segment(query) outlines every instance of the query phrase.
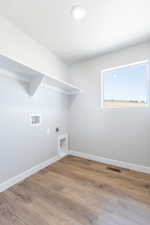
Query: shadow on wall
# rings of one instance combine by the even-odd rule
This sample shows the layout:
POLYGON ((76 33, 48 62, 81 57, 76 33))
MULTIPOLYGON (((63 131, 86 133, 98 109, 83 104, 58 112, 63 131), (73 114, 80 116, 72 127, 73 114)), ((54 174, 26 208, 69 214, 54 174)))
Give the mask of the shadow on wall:
POLYGON ((70 95, 69 98, 69 102, 68 100, 69 104, 68 105, 69 109, 70 109, 74 101, 77 97, 77 95, 70 95))
POLYGON ((29 83, 24 81, 24 82, 20 80, 17 80, 17 82, 21 87, 22 85, 23 90, 28 94, 30 90, 30 86, 29 83))

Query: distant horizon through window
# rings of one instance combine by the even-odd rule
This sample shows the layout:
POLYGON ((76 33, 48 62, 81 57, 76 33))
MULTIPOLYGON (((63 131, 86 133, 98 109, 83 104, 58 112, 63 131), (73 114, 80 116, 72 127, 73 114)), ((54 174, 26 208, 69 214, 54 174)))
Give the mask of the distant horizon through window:
POLYGON ((102 81, 103 79, 102 86, 102 107, 106 108, 125 107, 139 107, 148 106, 149 104, 149 86, 150 88, 149 79, 149 62, 145 62, 141 63, 140 62, 138 63, 129 65, 103 71, 102 74, 102 81))

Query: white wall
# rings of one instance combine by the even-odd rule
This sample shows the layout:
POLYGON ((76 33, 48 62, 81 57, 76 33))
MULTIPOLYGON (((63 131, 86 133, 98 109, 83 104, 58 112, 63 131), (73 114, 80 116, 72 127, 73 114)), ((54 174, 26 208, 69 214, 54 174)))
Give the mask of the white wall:
POLYGON ((72 82, 84 90, 84 93, 80 95, 71 102, 70 111, 70 141, 70 149, 79 152, 93 154, 102 157, 146 166, 150 166, 150 108, 131 108, 109 109, 101 109, 100 76, 102 70, 108 68, 126 64, 147 59, 150 59, 150 43, 146 43, 141 45, 130 48, 106 55, 71 67, 70 72, 72 78, 72 82))
MULTIPOLYGON (((68 97, 48 88, 40 87, 34 96, 30 97, 28 93, 28 87, 26 83, 21 83, 15 80, 4 77, 2 72, 0 72, 0 184, 40 163, 49 159, 57 154, 57 135, 54 129, 58 126, 61 127, 61 132, 67 132, 68 130, 67 126, 68 110, 68 97), (41 114, 42 118, 42 124, 38 127, 30 127, 30 115, 35 113, 41 114), (50 133, 46 134, 49 127, 50 133)), ((0 54, 11 58, 40 72, 48 74, 64 80, 68 79, 67 69, 66 65, 62 62, 57 57, 21 31, 15 26, 4 18, 0 17, 0 28, 1 32, 0 37, 0 54)))
POLYGON ((60 132, 67 132, 68 107, 68 99, 66 96, 48 88, 40 87, 34 96, 30 97, 27 91, 27 84, 16 81, 9 78, 4 77, 0 73, 0 184, 6 181, 11 178, 16 176, 25 171, 57 155, 57 133, 54 131, 57 126, 61 128, 60 132), (32 127, 30 123, 30 115, 38 113, 42 115, 42 121, 41 125, 36 127, 32 127), (47 131, 48 127, 50 129, 50 133, 48 135, 47 131))
POLYGON ((1 29, 0 38, 0 55, 3 55, 11 58, 23 64, 28 66, 33 69, 43 73, 49 74, 49 75, 58 77, 59 78, 67 80, 68 78, 67 69, 66 65, 62 62, 53 54, 47 49, 39 44, 39 43, 35 41, 28 36, 16 27, 14 24, 7 20, 2 17, 0 17, 0 31, 1 29))
MULTIPOLYGON (((150 43, 139 46, 124 50, 73 66, 70 69, 69 74, 72 81, 84 90, 83 94, 69 98, 70 103, 68 105, 68 97, 48 88, 40 87, 33 97, 29 97, 26 84, 5 77, 0 72, 0 170, 0 184, 34 166, 56 155, 57 153, 57 135, 54 130, 57 126, 61 127, 61 132, 68 132, 68 114, 69 116, 70 138, 70 149, 76 151, 94 154, 99 156, 128 162, 146 166, 150 166, 149 136, 150 132, 150 109, 100 109, 100 74, 101 70, 111 67, 143 60, 150 58, 150 43), (38 127, 30 127, 30 115, 35 113, 41 114, 42 118, 42 124, 38 127), (47 133, 47 128, 50 128, 50 134, 47 133)), ((46 49, 33 40, 8 21, 0 17, 1 36, 0 37, 0 54, 11 58, 40 72, 49 74, 65 80, 68 80, 68 73, 67 66, 46 49)))

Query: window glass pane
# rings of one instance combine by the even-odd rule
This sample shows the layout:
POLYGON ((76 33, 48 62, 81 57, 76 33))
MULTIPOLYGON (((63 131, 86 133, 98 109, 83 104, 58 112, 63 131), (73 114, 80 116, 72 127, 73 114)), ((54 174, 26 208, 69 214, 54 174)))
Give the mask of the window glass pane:
POLYGON ((130 66, 117 69, 109 71, 103 72, 103 106, 106 107, 125 107, 146 106, 148 103, 148 64, 140 64, 138 65, 130 66))

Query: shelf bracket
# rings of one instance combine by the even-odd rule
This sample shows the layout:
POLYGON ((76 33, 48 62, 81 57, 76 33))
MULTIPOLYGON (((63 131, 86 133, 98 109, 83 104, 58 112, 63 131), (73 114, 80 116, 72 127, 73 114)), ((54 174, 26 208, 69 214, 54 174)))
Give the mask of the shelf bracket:
POLYGON ((45 75, 39 75, 38 77, 31 79, 29 89, 30 96, 33 96, 39 87, 43 80, 44 76, 45 75))

